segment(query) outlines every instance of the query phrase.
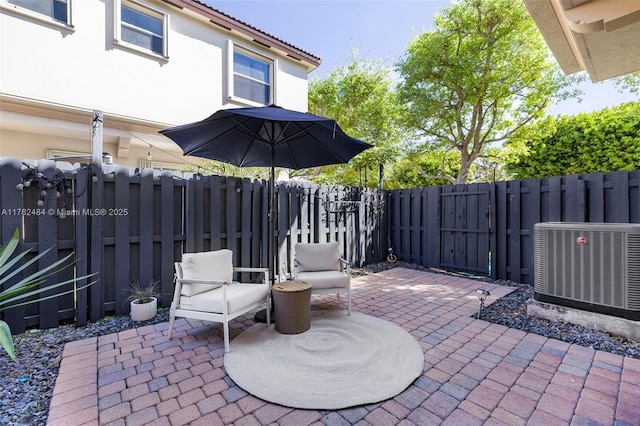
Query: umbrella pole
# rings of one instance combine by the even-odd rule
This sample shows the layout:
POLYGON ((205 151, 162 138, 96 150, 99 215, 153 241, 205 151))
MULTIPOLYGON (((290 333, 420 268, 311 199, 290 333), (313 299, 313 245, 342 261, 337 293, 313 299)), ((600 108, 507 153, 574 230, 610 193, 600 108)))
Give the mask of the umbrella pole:
MULTIPOLYGON (((277 266, 277 245, 275 235, 275 211, 274 207, 275 195, 275 150, 272 146, 271 153, 271 163, 269 180, 268 195, 268 260, 270 272, 271 288, 275 283, 275 274, 277 266)), ((261 310, 256 313, 254 319, 259 322, 266 323, 266 310, 261 310)), ((271 322, 275 321, 273 296, 271 298, 271 322)))
POLYGON ((275 169, 274 164, 275 160, 274 158, 275 152, 272 148, 272 155, 270 172, 269 197, 269 211, 268 215, 269 227, 269 238, 271 247, 270 260, 272 265, 271 278, 272 287, 275 283, 275 276, 277 269, 277 246, 275 234, 275 211, 274 207, 275 191, 275 169))

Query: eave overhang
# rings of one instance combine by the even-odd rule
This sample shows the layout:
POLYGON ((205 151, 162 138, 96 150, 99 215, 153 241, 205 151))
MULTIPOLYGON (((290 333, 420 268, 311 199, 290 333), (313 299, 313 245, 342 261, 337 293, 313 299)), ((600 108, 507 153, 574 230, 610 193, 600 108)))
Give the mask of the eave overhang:
POLYGON ((581 71, 586 71, 594 83, 640 70, 640 1, 636 0, 523 0, 541 33, 563 71, 568 75, 581 71))

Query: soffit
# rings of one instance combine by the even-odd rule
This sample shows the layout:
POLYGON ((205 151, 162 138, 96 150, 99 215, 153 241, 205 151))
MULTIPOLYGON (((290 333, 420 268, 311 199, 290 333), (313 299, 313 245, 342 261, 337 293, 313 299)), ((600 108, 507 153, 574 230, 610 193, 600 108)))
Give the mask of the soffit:
POLYGON ((568 75, 583 70, 588 73, 592 81, 597 82, 640 70, 640 1, 634 0, 524 0, 531 15, 563 71, 568 75))

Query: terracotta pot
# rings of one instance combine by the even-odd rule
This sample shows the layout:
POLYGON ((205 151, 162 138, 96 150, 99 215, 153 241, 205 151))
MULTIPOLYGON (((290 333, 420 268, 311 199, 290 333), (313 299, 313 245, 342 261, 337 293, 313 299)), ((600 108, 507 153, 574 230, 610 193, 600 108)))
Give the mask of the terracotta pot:
POLYGON ((130 304, 130 313, 132 321, 143 321, 151 319, 156 315, 157 311, 157 298, 152 298, 151 302, 145 303, 136 303, 137 299, 132 301, 130 304))

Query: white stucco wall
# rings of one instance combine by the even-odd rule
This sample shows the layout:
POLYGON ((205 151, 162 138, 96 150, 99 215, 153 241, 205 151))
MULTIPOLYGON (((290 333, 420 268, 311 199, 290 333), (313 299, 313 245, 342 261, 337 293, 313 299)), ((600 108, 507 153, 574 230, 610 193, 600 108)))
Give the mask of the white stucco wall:
MULTIPOLYGON (((147 122, 159 128, 200 120, 221 108, 245 106, 228 102, 227 75, 230 39, 268 58, 276 60, 274 98, 280 106, 302 111, 307 110, 307 68, 302 64, 243 38, 238 33, 225 30, 203 19, 188 15, 159 0, 145 0, 139 2, 170 14, 168 40, 169 59, 157 58, 127 49, 114 42, 114 13, 113 0, 73 0, 73 30, 41 22, 0 6, 0 95, 36 103, 41 106, 54 105, 59 109, 102 110, 106 116, 116 116, 138 122, 147 122)), ((52 129, 40 126, 41 117, 30 117, 14 110, 6 115, 0 106, 0 156, 17 153, 36 154, 40 145, 51 148, 55 145, 86 144, 87 138, 77 132, 65 135, 64 117, 56 116, 50 125, 59 129, 62 134, 46 138, 52 129), (32 149, 23 148, 23 141, 35 141, 32 149), (8 136, 16 147, 6 147, 8 136)), ((140 140, 133 138, 132 144, 143 148, 159 139, 155 131, 140 140)), ((119 129, 109 129, 109 122, 105 122, 105 135, 118 133, 119 129)))

